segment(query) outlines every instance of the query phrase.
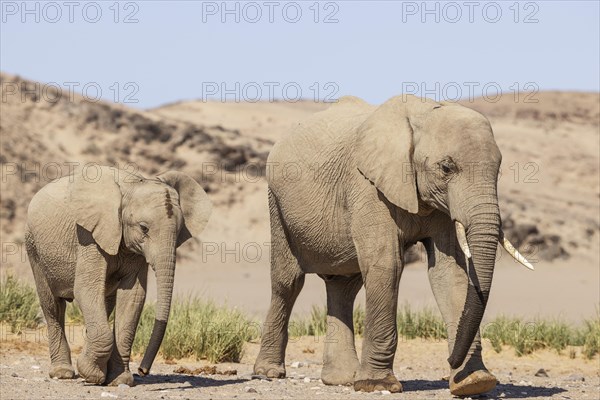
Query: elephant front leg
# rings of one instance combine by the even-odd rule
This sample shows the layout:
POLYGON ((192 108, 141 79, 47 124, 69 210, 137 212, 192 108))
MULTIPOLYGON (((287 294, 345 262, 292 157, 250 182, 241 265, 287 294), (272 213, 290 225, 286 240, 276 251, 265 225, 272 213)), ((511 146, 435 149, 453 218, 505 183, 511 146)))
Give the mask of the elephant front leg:
POLYGON ((113 334, 109 326, 106 310, 105 289, 106 272, 107 262, 93 244, 82 248, 78 257, 80 261, 77 267, 74 288, 74 296, 81 309, 85 322, 86 331, 85 336, 85 349, 77 360, 77 368, 80 376, 90 383, 101 384, 105 381, 107 365, 113 346, 113 334))
POLYGON ((137 327, 143 308, 146 294, 147 274, 147 267, 144 265, 140 272, 131 274, 122 278, 117 290, 114 332, 115 344, 109 361, 106 382, 111 386, 117 386, 120 384, 126 384, 133 387, 134 381, 133 376, 129 369, 129 364, 132 347, 137 327))
POLYGON ((398 340, 396 318, 399 280, 402 272, 401 256, 396 227, 392 222, 382 221, 372 218, 369 233, 363 236, 354 235, 358 259, 365 286, 366 296, 366 308, 365 331, 360 367, 355 377, 354 390, 370 392, 378 390, 387 390, 391 392, 402 392, 402 386, 393 373, 393 363, 398 340))
POLYGON ((344 385, 353 383, 355 374, 359 367, 359 363, 355 348, 353 320, 353 305, 357 294, 362 286, 362 277, 360 273, 352 276, 324 276, 327 292, 327 332, 324 344, 324 350, 323 367, 321 375, 323 383, 330 385, 344 385))
MULTIPOLYGON (((452 240, 446 242, 447 238, 453 239, 453 235, 451 234, 437 240, 433 249, 434 243, 427 242, 426 246, 430 254, 435 251, 435 256, 430 256, 429 268, 428 272, 431 287, 447 328, 449 351, 451 355, 454 346, 459 322, 467 291, 468 280, 465 269, 458 264, 457 259, 464 264, 464 258, 462 254, 451 257, 446 254, 456 254, 452 240)), ((488 371, 483 362, 481 351, 482 350, 480 333, 478 332, 462 365, 458 368, 451 370, 449 382, 451 394, 458 396, 468 396, 485 393, 493 389, 497 383, 496 377, 488 371)))

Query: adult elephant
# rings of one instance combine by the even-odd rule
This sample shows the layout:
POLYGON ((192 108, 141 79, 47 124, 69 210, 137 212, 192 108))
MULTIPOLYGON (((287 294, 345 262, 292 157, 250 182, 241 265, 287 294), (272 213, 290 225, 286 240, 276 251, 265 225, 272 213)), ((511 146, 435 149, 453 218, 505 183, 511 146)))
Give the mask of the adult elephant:
POLYGON ((356 391, 386 390, 397 393, 403 389, 392 370, 397 341, 396 319, 398 287, 403 268, 403 255, 407 248, 421 240, 428 251, 430 283, 448 330, 451 374, 450 386, 452 394, 467 395, 490 391, 496 384, 496 378, 488 372, 482 361, 479 328, 490 291, 498 241, 502 242, 515 258, 530 266, 503 237, 497 195, 497 179, 501 158, 488 120, 473 110, 451 103, 440 103, 411 96, 398 96, 376 108, 355 97, 344 97, 337 104, 296 126, 291 133, 276 144, 270 154, 267 166, 272 243, 271 271, 272 298, 262 337, 261 349, 254 367, 255 372, 270 377, 283 377, 288 322, 293 305, 303 285, 305 273, 316 273, 324 279, 327 291, 328 337, 325 344, 322 379, 325 384, 353 384, 356 391), (360 364, 355 351, 352 313, 355 296, 364 283, 366 291, 365 336, 360 364))
POLYGON ((157 286, 156 318, 150 340, 139 370, 140 374, 147 374, 161 344, 169 315, 174 280, 176 248, 191 237, 199 235, 207 223, 211 210, 211 204, 203 188, 190 177, 180 172, 169 171, 150 179, 118 169, 103 167, 95 167, 80 170, 47 185, 36 194, 29 205, 25 241, 42 308, 47 324, 51 365, 50 376, 54 378, 74 378, 74 373, 64 327, 66 301, 76 300, 81 308, 86 326, 86 348, 77 361, 78 372, 88 383, 133 384, 133 377, 129 369, 129 357, 139 318, 145 301, 148 265, 155 271, 157 286), (116 304, 114 332, 110 329, 108 318, 116 304))

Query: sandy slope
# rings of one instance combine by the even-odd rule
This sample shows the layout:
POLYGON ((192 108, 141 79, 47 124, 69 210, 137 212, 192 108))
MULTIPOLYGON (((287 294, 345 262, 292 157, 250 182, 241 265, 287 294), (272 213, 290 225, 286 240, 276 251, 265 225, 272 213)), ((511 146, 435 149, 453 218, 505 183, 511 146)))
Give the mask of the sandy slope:
MULTIPOLYGON (((53 103, 41 99, 21 101, 17 94, 2 103, 0 120, 2 176, 0 217, 3 246, 2 272, 9 270, 31 281, 31 273, 22 247, 21 236, 26 207, 32 195, 53 177, 55 170, 43 168, 57 162, 66 173, 65 162, 96 162, 110 165, 131 163, 147 176, 168 169, 178 169, 195 176, 208 191, 215 206, 213 215, 200 241, 186 243, 178 253, 176 292, 205 294, 263 317, 269 303, 269 227, 265 181, 260 173, 271 145, 290 125, 327 106, 310 102, 242 103, 182 102, 144 111, 106 103, 90 103, 78 97, 53 103), (206 165, 217 168, 207 174, 206 165)), ((535 262, 537 270, 534 274, 516 265, 501 252, 487 318, 498 314, 539 315, 559 315, 574 321, 592 315, 600 302, 599 267, 600 258, 599 119, 600 98, 597 93, 569 93, 547 92, 537 94, 538 103, 515 102, 507 95, 494 104, 478 99, 467 105, 483 112, 490 118, 503 158, 503 172, 499 184, 500 203, 507 233, 535 262)), ((401 300, 419 306, 434 304, 423 261, 417 261, 406 268, 401 285, 401 300)), ((305 312, 314 304, 324 305, 325 294, 320 279, 310 276, 298 302, 296 312, 305 312)), ((1 81, 29 85, 34 83, 2 73, 1 81)))
POLYGON ((310 114, 327 108, 326 104, 307 101, 300 101, 296 103, 281 102, 231 103, 225 103, 210 101, 190 101, 166 105, 149 111, 153 113, 171 119, 210 126, 217 125, 241 131, 244 135, 273 141, 277 140, 282 133, 295 123, 310 114))

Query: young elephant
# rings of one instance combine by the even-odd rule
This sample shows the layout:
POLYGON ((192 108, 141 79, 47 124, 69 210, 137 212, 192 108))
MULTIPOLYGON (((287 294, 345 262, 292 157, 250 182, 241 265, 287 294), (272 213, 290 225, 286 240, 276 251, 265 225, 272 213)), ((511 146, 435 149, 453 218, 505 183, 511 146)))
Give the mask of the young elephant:
POLYGON ((327 291, 328 332, 325 344, 322 379, 325 384, 354 384, 355 390, 370 391, 378 390, 401 391, 402 387, 392 370, 397 343, 396 315, 399 283, 403 268, 403 255, 406 249, 418 241, 423 242, 428 251, 430 283, 448 330, 451 372, 450 389, 454 395, 470 395, 490 391, 496 384, 496 378, 488 372, 482 361, 479 328, 490 290, 498 240, 502 242, 512 255, 529 265, 502 236, 496 187, 501 157, 488 120, 479 113, 456 104, 442 104, 426 99, 398 96, 378 107, 372 106, 357 98, 348 97, 297 126, 271 150, 267 165, 272 242, 271 253, 272 295, 270 309, 264 326, 261 347, 254 369, 256 373, 274 377, 285 377, 284 361, 289 318, 294 302, 303 287, 305 273, 316 273, 324 279, 327 291), (352 314, 355 297, 364 283, 366 293, 365 336, 360 364, 355 351, 352 314))
POLYGON ((78 373, 88 382, 98 384, 133 384, 133 377, 129 369, 130 352, 140 315, 145 301, 148 265, 155 271, 157 286, 156 317, 149 344, 139 370, 142 375, 147 374, 162 341, 169 315, 174 280, 176 248, 191 237, 199 235, 207 224, 211 209, 210 201, 201 186, 188 176, 180 172, 170 171, 149 179, 114 168, 99 167, 75 172, 47 185, 36 194, 29 205, 25 241, 42 308, 47 324, 51 365, 50 376, 54 378, 73 378, 75 374, 71 362, 70 351, 64 331, 66 301, 76 299, 81 308, 86 326, 86 348, 77 361, 78 373), (116 306, 114 332, 109 328, 108 317, 116 306))

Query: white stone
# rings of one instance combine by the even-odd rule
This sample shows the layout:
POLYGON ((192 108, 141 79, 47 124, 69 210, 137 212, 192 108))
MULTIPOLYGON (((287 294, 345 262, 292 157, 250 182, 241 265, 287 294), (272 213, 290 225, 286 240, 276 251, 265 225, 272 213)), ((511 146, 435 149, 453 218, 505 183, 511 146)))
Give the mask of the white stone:
POLYGON ((101 395, 101 397, 108 398, 117 398, 119 397, 115 394, 107 392, 102 392, 101 395))

